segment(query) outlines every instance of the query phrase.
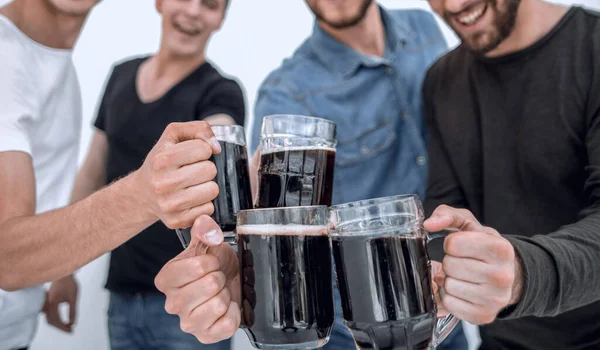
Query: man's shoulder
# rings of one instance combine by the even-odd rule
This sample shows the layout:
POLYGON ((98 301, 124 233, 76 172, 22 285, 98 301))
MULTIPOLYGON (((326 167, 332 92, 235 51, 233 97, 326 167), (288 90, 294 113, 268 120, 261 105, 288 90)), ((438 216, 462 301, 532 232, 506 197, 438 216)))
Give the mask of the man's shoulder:
POLYGON ((151 56, 145 55, 140 55, 136 56, 127 57, 117 61, 113 65, 113 75, 117 74, 118 75, 133 75, 137 74, 137 70, 144 61, 151 56))
POLYGON ((18 29, 9 23, 7 19, 0 18, 0 58, 1 66, 12 70, 21 68, 23 69, 27 69, 26 65, 30 62, 30 58, 31 56, 25 41, 24 34, 18 32, 18 29))
POLYGON ((458 82, 468 71, 473 58, 466 48, 460 45, 434 62, 427 72, 424 84, 427 87, 431 87, 435 86, 441 88, 447 87, 448 83, 452 86, 453 82, 458 82))
POLYGON ((302 92, 305 93, 321 88, 324 84, 330 83, 335 77, 334 73, 323 64, 313 52, 313 50, 310 37, 295 51, 291 57, 284 59, 280 66, 271 72, 262 83, 260 87, 260 92, 264 93, 270 90, 279 90, 284 93, 291 95, 302 92))
POLYGON ((429 11, 418 9, 396 9, 387 11, 388 15, 393 19, 395 26, 395 30, 402 34, 407 35, 412 39, 424 43, 429 43, 437 41, 445 43, 445 41, 438 23, 436 20, 434 15, 429 11))

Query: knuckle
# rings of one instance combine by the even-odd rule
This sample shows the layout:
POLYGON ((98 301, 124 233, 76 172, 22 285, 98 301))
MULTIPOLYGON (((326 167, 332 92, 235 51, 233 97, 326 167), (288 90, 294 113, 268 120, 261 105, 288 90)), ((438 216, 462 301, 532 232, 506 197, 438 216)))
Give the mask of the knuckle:
POLYGON ((203 282, 206 292, 211 295, 214 295, 221 291, 222 288, 220 279, 218 273, 212 273, 214 274, 210 274, 205 277, 203 282))
POLYGON ((180 321, 180 327, 182 331, 186 333, 193 334, 195 329, 193 322, 190 321, 189 318, 185 317, 187 318, 182 318, 180 321))
POLYGON ((227 312, 229 305, 223 296, 219 298, 216 298, 214 302, 213 301, 212 310, 213 314, 218 317, 223 315, 227 312))
POLYGON ((166 169, 168 166, 171 158, 170 158, 169 154, 163 151, 163 152, 158 153, 154 158, 152 169, 155 171, 160 171, 166 169))
POLYGON ((233 335, 236 331, 239 326, 239 321, 235 318, 229 317, 223 320, 223 324, 224 332, 226 332, 228 336, 229 335, 233 335))
POLYGON ((213 162, 207 161, 205 167, 207 168, 205 169, 204 170, 205 174, 212 179, 214 179, 216 176, 218 171, 216 166, 213 162))
POLYGON ((514 249, 510 243, 510 242, 506 241, 505 239, 501 238, 495 248, 495 252, 498 259, 502 261, 509 261, 514 260, 514 249))
POLYGON ((178 306, 176 302, 174 302, 172 298, 167 298, 166 302, 165 303, 165 310, 167 313, 175 315, 180 313, 179 312, 182 310, 178 306))
POLYGON ((489 278, 491 283, 495 286, 501 288, 507 288, 512 287, 512 285, 514 281, 514 274, 508 271, 500 270, 499 271, 491 272, 489 278))
POLYGON ((219 188, 217 183, 213 181, 211 181, 207 183, 207 189, 208 195, 211 199, 212 200, 216 198, 219 194, 219 188))

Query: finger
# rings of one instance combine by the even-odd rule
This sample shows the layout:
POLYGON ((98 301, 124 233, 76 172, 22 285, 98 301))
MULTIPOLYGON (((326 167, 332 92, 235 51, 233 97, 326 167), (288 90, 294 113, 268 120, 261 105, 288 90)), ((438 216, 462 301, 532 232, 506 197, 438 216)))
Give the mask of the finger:
POLYGON ((210 181, 201 184, 195 185, 179 191, 171 196, 167 198, 162 208, 169 212, 185 211, 211 202, 219 195, 219 187, 214 181, 210 181))
POLYGON ((489 265, 479 260, 467 258, 460 258, 450 255, 446 255, 443 260, 443 272, 449 277, 477 284, 486 283, 488 279, 487 274, 490 269, 489 265))
POLYGON ((444 245, 444 252, 448 255, 459 258, 468 258, 492 264, 511 260, 514 256, 514 248, 509 244, 504 244, 505 239, 499 236, 494 236, 479 232, 460 231, 451 234, 445 238, 444 245))
POLYGON ((192 240, 190 246, 195 245, 199 243, 203 243, 209 246, 217 246, 221 244, 224 239, 223 234, 218 224, 210 217, 206 215, 202 215, 195 220, 191 230, 192 234, 192 240))
POLYGON ((253 202, 255 202, 258 190, 258 172, 260 164, 261 152, 260 145, 253 156, 249 165, 249 174, 251 186, 251 190, 253 202))
POLYGON ((181 326, 185 332, 194 334, 195 330, 200 330, 206 334, 207 330, 213 325, 224 315, 227 313, 231 302, 230 294, 228 288, 224 288, 219 294, 201 305, 196 307, 182 323, 181 326))
POLYGON ((184 315, 188 315, 196 308, 202 305, 219 294, 225 288, 226 282, 226 276, 220 271, 214 271, 197 280, 190 283, 180 288, 170 292, 165 303, 165 309, 169 314, 184 315))
POLYGON ((69 334, 71 330, 70 327, 61 320, 58 308, 58 304, 51 304, 50 306, 49 304, 49 309, 46 313, 46 317, 48 324, 61 330, 65 332, 69 332, 69 334))
POLYGON ((450 295, 459 298, 477 306, 484 306, 490 295, 494 291, 484 285, 476 284, 446 276, 444 283, 444 291, 446 295, 450 295))
POLYGON ((241 321, 241 311, 239 305, 235 302, 231 301, 230 305, 226 314, 221 317, 218 321, 207 330, 207 335, 212 338, 213 342, 218 342, 227 339, 231 338, 236 332, 240 325, 241 321))
POLYGON ((169 293, 171 290, 180 288, 190 283, 198 280, 210 273, 219 270, 220 266, 218 259, 214 256, 209 254, 201 256, 193 256, 186 258, 177 257, 167 263, 157 275, 155 279, 155 284, 158 289, 165 294, 169 293))
POLYGON ((203 140, 199 139, 194 139, 172 145, 164 149, 157 157, 161 163, 163 168, 174 168, 192 164, 203 161, 208 161, 213 154, 213 150, 210 144, 203 140))
POLYGON ((217 173, 217 169, 213 161, 202 161, 192 164, 186 165, 177 170, 174 176, 178 184, 177 188, 182 189, 212 181, 215 179, 217 173))
POLYGON ((424 228, 430 232, 436 232, 448 229, 455 229, 463 231, 477 231, 483 228, 483 227, 468 210, 454 208, 444 205, 440 205, 434 212, 429 219, 424 222, 424 228))
POLYGON ((73 300, 68 301, 69 307, 69 326, 73 326, 75 323, 77 311, 77 307, 76 298, 73 300))
POLYGON ((206 202, 206 203, 190 208, 178 211, 171 214, 163 219, 163 223, 169 228, 173 229, 177 229, 190 228, 198 217, 205 215, 211 215, 214 211, 214 206, 212 202, 206 202))
POLYGON ((452 295, 446 293, 442 299, 442 303, 445 309, 459 319, 466 321, 474 325, 480 325, 490 323, 495 319, 495 315, 487 313, 479 307, 467 301, 452 295))
POLYGON ((168 125, 158 143, 163 143, 168 145, 175 144, 190 140, 199 139, 206 141, 211 146, 213 153, 217 154, 221 152, 221 148, 219 143, 215 137, 208 123, 204 121, 190 121, 192 122, 180 123, 172 123, 168 125))

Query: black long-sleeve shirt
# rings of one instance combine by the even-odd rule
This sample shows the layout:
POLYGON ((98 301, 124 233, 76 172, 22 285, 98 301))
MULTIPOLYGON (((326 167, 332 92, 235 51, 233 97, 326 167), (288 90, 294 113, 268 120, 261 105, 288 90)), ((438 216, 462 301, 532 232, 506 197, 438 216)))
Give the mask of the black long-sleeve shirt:
POLYGON ((600 14, 574 6, 550 32, 533 45, 519 52, 492 59, 474 55, 461 45, 432 66, 424 84, 424 113, 429 126, 430 167, 426 209, 429 214, 440 204, 469 208, 483 224, 496 229, 510 240, 522 262, 525 280, 522 298, 517 305, 502 313, 498 321, 481 328, 482 349, 600 349, 600 197, 600 14))

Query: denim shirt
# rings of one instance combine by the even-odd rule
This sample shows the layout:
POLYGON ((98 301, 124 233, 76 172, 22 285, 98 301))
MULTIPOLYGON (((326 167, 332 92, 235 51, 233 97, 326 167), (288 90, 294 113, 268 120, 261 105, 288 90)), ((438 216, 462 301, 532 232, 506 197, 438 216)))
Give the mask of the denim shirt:
POLYGON ((432 15, 422 10, 391 10, 380 9, 386 32, 386 47, 384 57, 372 57, 364 55, 341 43, 329 35, 316 23, 313 33, 297 50, 291 58, 285 60, 281 66, 267 77, 260 88, 255 108, 255 117, 252 131, 251 150, 255 151, 258 146, 262 117, 273 114, 301 114, 329 119, 337 124, 337 147, 334 183, 333 204, 338 203, 401 194, 417 194, 424 197, 427 171, 426 133, 421 114, 421 88, 427 68, 446 51, 447 45, 439 28, 432 15))

